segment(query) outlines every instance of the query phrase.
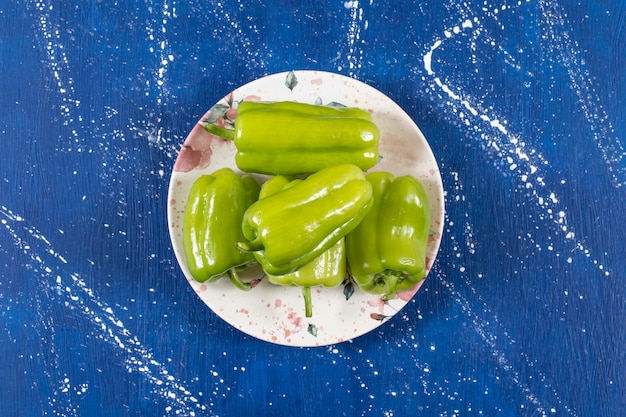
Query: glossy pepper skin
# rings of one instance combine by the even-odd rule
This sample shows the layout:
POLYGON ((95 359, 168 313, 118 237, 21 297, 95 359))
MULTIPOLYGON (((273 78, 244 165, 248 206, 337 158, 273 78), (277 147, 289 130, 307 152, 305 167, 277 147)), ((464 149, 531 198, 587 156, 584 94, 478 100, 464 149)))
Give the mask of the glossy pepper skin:
POLYGON ((349 163, 356 165, 364 171, 374 166, 379 160, 378 148, 380 133, 369 112, 359 108, 326 106, 292 102, 250 102, 244 101, 239 104, 233 130, 210 124, 203 126, 209 132, 234 141, 237 151, 235 158, 238 168, 245 172, 253 172, 274 175, 290 175, 309 174, 334 165, 349 163))
MULTIPOLYGON (((345 238, 341 238, 337 243, 310 262, 294 272, 282 275, 275 275, 267 274, 268 281, 273 284, 287 286, 294 286, 301 287, 305 305, 305 313, 306 317, 312 317, 312 311, 311 288, 316 286, 335 287, 340 285, 344 280, 346 276, 345 238)), ((303 180, 293 179, 283 176, 276 176, 271 178, 261 187, 260 198, 264 198, 271 195, 300 183, 303 180)))
POLYGON ((395 178, 392 174, 385 172, 374 172, 367 175, 367 179, 372 185, 374 203, 372 209, 355 230, 346 236, 346 249, 350 273, 359 287, 365 292, 382 295, 383 300, 393 299, 398 291, 410 289, 423 279, 426 273, 426 251, 430 230, 430 208, 425 190, 419 181, 410 176, 402 176, 395 178))
POLYGON ((236 247, 236 243, 244 238, 241 227, 244 212, 258 198, 260 187, 254 179, 247 175, 241 177, 231 169, 225 168, 216 171, 210 175, 203 175, 196 180, 191 188, 183 219, 183 246, 188 268, 194 279, 200 282, 215 281, 227 273, 232 282, 238 287, 245 290, 250 289, 250 284, 243 282, 236 272, 256 262, 251 254, 240 252, 236 247))
POLYGON ((319 171, 294 185, 269 196, 260 199, 249 207, 245 212, 242 225, 244 239, 237 245, 241 250, 252 252, 267 274, 282 275, 296 271, 320 255, 357 226, 370 209, 372 202, 372 188, 361 169, 354 165, 347 164, 333 166, 319 171))

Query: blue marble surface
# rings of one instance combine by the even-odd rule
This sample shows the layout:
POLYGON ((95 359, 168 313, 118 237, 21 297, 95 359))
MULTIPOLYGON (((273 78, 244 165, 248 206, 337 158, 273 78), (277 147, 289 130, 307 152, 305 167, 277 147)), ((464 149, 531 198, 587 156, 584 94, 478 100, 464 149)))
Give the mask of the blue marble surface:
POLYGON ((626 416, 626 259, 624 255, 626 194, 626 60, 626 2, 612 1, 296 1, 96 1, 0 0, 0 326, 0 416, 410 416, 626 416), (322 348, 292 348, 261 342, 227 325, 202 303, 183 278, 170 245, 166 217, 168 181, 174 161, 188 132, 205 111, 232 89, 264 75, 293 69, 316 69, 348 75, 379 89, 403 107, 425 134, 439 162, 446 192, 446 221, 440 254, 424 286, 403 310, 377 330, 352 341, 322 348))

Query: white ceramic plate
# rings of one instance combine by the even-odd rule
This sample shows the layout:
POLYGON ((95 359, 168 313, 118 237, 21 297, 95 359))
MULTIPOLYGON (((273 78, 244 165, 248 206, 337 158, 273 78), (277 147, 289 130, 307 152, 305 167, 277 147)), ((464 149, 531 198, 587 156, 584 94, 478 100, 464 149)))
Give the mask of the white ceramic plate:
MULTIPOLYGON (((175 255, 189 284, 210 309, 229 324, 251 336, 276 344, 294 346, 322 346, 347 341, 376 329, 402 309, 418 290, 421 284, 409 291, 399 292, 395 299, 382 303, 380 296, 363 293, 355 284, 353 294, 347 298, 343 286, 332 288, 312 288, 313 317, 305 318, 303 297, 299 288, 272 285, 265 279, 250 291, 239 290, 226 278, 210 283, 198 283, 189 275, 182 244, 182 221, 189 189, 197 177, 224 167, 230 167, 239 172, 234 161, 236 150, 234 144, 211 135, 203 129, 202 124, 208 121, 222 124, 235 116, 237 104, 242 100, 293 101, 321 104, 337 103, 369 110, 381 133, 380 146, 381 161, 370 171, 379 170, 388 171, 396 175, 409 174, 420 180, 427 191, 431 208, 431 233, 427 253, 427 269, 432 266, 440 245, 444 216, 444 202, 441 176, 434 156, 426 140, 416 125, 402 109, 384 94, 361 82, 338 74, 315 71, 293 71, 271 75, 255 80, 235 90, 213 106, 191 131, 185 141, 174 166, 169 187, 168 222, 175 255)), ((242 277, 260 278, 263 272, 258 268, 251 268, 242 277)), ((267 177, 257 176, 260 183, 267 177)))

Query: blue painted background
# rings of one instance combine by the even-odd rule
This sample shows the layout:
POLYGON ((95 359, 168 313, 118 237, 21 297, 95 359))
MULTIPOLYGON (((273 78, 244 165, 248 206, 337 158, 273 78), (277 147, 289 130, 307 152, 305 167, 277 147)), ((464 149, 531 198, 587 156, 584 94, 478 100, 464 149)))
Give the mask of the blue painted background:
POLYGON ((624 255, 626 194, 626 60, 626 4, 622 1, 377 1, 94 1, 0 0, 0 359, 0 416, 405 416, 626 416, 626 259, 624 255), (296 349, 263 343, 231 328, 204 306, 182 277, 170 245, 166 222, 167 186, 174 160, 188 131, 212 104, 236 87, 267 74, 293 69, 320 69, 354 77, 384 92, 405 109, 422 129, 440 164, 446 192, 446 221, 441 252, 426 283, 404 310, 377 330, 356 340, 324 348, 296 349))

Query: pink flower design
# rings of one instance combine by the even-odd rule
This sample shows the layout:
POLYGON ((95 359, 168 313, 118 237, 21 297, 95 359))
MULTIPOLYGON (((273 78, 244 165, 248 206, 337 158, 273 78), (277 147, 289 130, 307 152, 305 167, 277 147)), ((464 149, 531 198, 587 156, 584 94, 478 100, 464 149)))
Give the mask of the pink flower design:
MULTIPOLYGON (((214 149, 223 146, 230 142, 220 137, 212 134, 206 131, 201 123, 197 123, 192 130, 185 141, 181 150, 175 162, 173 170, 177 172, 188 172, 196 168, 201 169, 205 168, 209 166, 214 149)), ((219 115, 215 120, 216 125, 223 127, 227 125, 226 119, 219 115)), ((210 113, 207 113, 204 118, 210 117, 210 113)))
POLYGON ((397 292, 396 297, 406 302, 410 301, 419 289, 421 286, 423 282, 423 280, 417 284, 413 287, 407 290, 399 291, 397 292))
POLYGON ((244 97, 243 101, 260 101, 263 99, 259 96, 255 95, 249 95, 244 97))
POLYGON ((367 302, 369 306, 378 308, 378 310, 381 314, 384 310, 384 309, 386 302, 379 296, 376 297, 372 298, 367 301, 367 302))

